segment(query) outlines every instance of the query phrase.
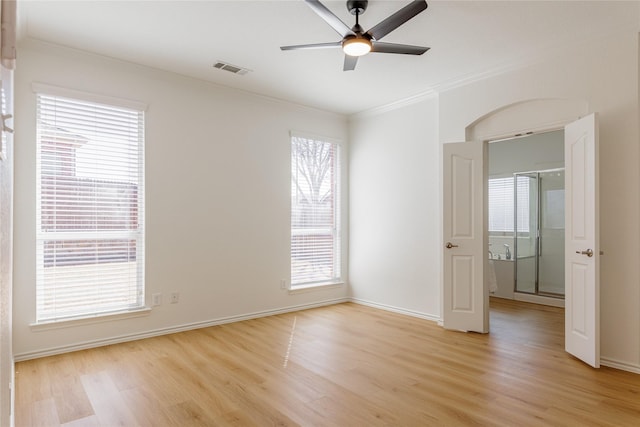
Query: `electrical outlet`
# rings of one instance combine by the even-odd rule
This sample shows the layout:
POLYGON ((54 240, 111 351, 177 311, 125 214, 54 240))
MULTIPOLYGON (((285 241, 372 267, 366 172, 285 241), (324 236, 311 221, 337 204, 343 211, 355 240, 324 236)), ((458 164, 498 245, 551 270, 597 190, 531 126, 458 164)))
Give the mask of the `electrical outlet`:
POLYGON ((283 279, 280 282, 281 289, 287 289, 287 281, 283 279))
POLYGON ((158 306, 162 304, 162 294, 160 293, 154 293, 156 294, 152 294, 152 305, 154 306, 158 306))
POLYGON ((179 298, 180 294, 177 292, 175 292, 171 294, 170 302, 171 304, 175 304, 179 302, 179 298))

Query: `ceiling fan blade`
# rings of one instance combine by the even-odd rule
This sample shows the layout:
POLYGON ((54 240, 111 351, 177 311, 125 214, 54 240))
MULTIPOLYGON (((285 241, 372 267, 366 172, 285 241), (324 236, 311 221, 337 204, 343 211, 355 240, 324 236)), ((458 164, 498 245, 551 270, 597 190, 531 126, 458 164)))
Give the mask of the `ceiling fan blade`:
POLYGON ((427 9, 428 6, 425 0, 414 0, 409 4, 373 27, 366 33, 375 40, 379 40, 409 20, 421 12, 427 9))
POLYGON ((337 42, 321 43, 315 44, 295 45, 285 46, 281 46, 280 49, 284 51, 289 50, 296 50, 317 49, 332 48, 341 47, 342 42, 337 42))
POLYGON ((344 38, 348 35, 355 35, 355 33, 343 22, 327 8, 321 3, 317 0, 305 0, 308 5, 311 9, 334 29, 339 34, 344 38))
POLYGON ((402 54, 417 55, 421 55, 430 49, 429 47, 425 47, 392 43, 377 42, 373 42, 371 52, 384 53, 402 54))
POLYGON ((345 55, 344 65, 343 67, 343 71, 350 71, 355 69, 358 59, 358 57, 354 56, 345 55))

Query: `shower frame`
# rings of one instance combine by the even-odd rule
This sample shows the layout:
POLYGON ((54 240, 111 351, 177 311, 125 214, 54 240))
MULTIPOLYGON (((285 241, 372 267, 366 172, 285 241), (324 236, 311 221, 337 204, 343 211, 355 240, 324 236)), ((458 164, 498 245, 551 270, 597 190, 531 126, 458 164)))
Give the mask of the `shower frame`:
POLYGON ((513 255, 514 265, 514 293, 518 293, 562 299, 564 299, 564 295, 547 292, 540 293, 539 286, 539 279, 540 275, 539 270, 540 264, 541 242, 540 230, 541 226, 541 201, 542 193, 540 190, 540 174, 545 173, 565 171, 565 167, 514 173, 514 239, 513 243, 514 247, 513 255), (534 291, 530 292, 518 290, 518 190, 518 176, 525 176, 531 178, 535 178, 537 187, 536 192, 536 204, 535 217, 536 225, 534 251, 534 291))

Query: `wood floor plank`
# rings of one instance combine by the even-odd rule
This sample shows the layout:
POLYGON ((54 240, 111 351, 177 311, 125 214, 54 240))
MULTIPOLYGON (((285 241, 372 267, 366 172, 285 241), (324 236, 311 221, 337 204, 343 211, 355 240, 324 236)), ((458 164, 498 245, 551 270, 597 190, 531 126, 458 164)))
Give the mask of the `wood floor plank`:
POLYGON ((174 420, 171 413, 162 401, 156 399, 156 394, 154 390, 143 387, 129 388, 121 391, 122 398, 126 405, 137 421, 137 425, 144 426, 162 426, 171 425, 174 420))
POLYGON ((65 423, 78 419, 88 417, 94 414, 93 408, 86 393, 83 385, 78 376, 70 376, 59 382, 56 382, 54 399, 60 422, 65 423))
POLYGON ((46 427, 59 424, 59 418, 56 409, 56 405, 52 397, 34 402, 31 407, 30 416, 30 421, 29 425, 33 427, 46 427))
POLYGON ((60 426, 64 427, 100 427, 100 424, 98 420, 97 416, 93 415, 92 416, 81 418, 65 423, 60 426))
POLYGON ((432 322, 349 303, 268 317, 18 363, 16 367, 16 426, 190 426, 390 426, 640 426, 640 375, 607 368, 593 369, 564 352, 564 309, 504 300, 492 300, 491 331, 488 335, 447 331, 432 322))
POLYGON ((170 425, 190 427, 221 426, 231 425, 223 419, 212 418, 207 415, 207 411, 192 400, 189 400, 172 406, 168 408, 169 410, 170 424, 166 424, 158 423, 149 425, 170 425))
POLYGON ((81 381, 90 401, 100 425, 109 426, 138 426, 137 421, 113 382, 106 371, 85 374, 81 376, 81 381))
POLYGON ((30 360, 17 364, 15 369, 17 377, 24 386, 16 388, 16 400, 28 404, 51 398, 53 396, 46 359, 40 359, 36 360, 30 360))

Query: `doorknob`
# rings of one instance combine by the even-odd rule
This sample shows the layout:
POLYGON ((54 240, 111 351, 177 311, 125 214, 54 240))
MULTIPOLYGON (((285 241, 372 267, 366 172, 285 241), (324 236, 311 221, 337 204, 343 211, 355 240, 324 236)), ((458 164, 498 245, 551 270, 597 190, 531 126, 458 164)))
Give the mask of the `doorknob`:
POLYGON ((455 248, 453 247, 458 247, 458 245, 455 245, 450 242, 447 242, 446 246, 444 246, 448 249, 455 248))
POLYGON ((589 257, 592 257, 594 253, 592 249, 588 249, 585 251, 576 251, 577 254, 581 254, 586 255, 589 257))

